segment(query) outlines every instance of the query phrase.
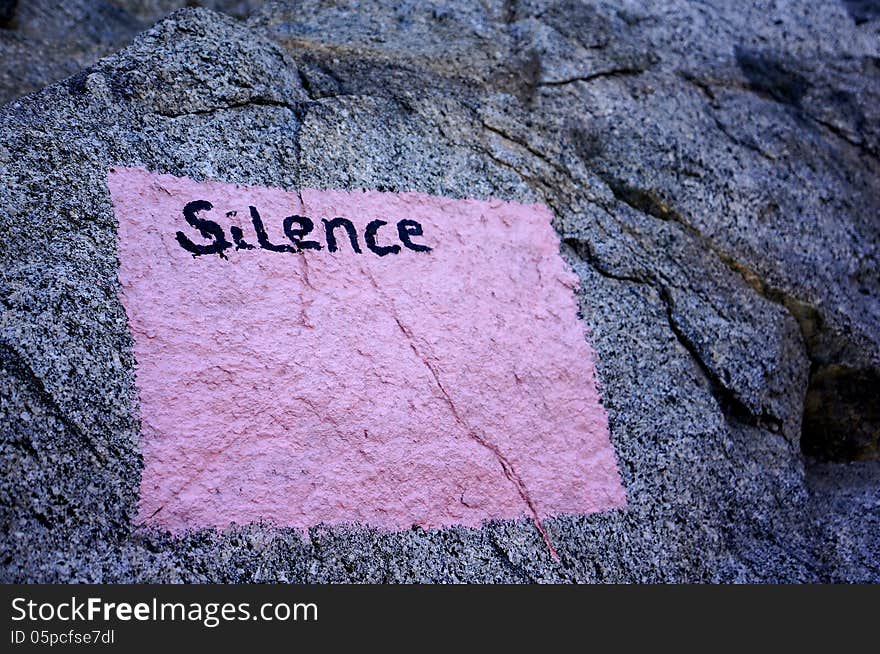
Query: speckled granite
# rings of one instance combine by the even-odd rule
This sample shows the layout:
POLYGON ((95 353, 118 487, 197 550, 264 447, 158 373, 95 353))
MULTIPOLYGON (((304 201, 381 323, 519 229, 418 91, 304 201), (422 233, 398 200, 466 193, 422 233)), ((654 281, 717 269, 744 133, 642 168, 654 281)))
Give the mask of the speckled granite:
POLYGON ((880 283, 878 279, 880 22, 851 3, 618 2, 589 3, 378 3, 365 7, 270 3, 243 22, 198 8, 172 14, 120 52, 53 86, 0 108, 0 299, 0 458, 0 543, 4 581, 879 581, 880 531, 877 380, 880 357, 880 283), (386 531, 360 526, 316 526, 305 535, 263 523, 173 535, 136 523, 141 466, 132 337, 118 294, 117 227, 105 178, 111 166, 136 166, 179 176, 269 187, 359 189, 541 203, 550 207, 564 258, 580 278, 579 309, 598 356, 598 375, 628 504, 625 510, 550 518, 544 524, 560 558, 554 561, 531 520, 489 522, 480 528, 386 531))

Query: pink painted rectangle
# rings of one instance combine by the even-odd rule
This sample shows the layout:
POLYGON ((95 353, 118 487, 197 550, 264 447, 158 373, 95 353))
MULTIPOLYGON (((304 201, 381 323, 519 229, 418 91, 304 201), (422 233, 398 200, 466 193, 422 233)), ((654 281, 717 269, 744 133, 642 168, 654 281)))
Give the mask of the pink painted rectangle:
POLYGON ((595 512, 624 506, 625 500, 596 384, 595 356, 576 313, 576 276, 565 267, 546 207, 497 201, 458 200, 421 194, 303 189, 300 193, 178 178, 135 168, 111 169, 107 178, 118 223, 122 299, 135 340, 144 466, 138 519, 172 531, 262 520, 295 527, 352 522, 393 529, 412 526, 479 525, 486 519, 534 518, 595 512), (330 252, 325 221, 336 219, 336 252, 330 252))

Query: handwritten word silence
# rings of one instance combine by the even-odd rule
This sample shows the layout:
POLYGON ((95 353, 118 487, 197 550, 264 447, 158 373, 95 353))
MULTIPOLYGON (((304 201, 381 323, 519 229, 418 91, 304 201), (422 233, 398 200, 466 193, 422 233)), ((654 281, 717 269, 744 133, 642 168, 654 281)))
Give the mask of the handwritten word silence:
MULTIPOLYGON (((204 244, 195 242, 182 231, 176 232, 176 241, 194 257, 216 254, 225 259, 227 249, 244 250, 262 249, 277 252, 301 252, 305 250, 321 250, 325 247, 320 241, 307 239, 315 227, 314 222, 306 216, 292 215, 283 219, 282 229, 290 243, 274 243, 270 240, 261 217, 256 207, 249 206, 250 216, 256 238, 256 244, 247 241, 242 229, 236 225, 229 226, 230 241, 222 227, 216 222, 199 216, 199 212, 212 210, 213 204, 205 200, 196 200, 185 204, 183 214, 187 223, 198 231, 210 243, 204 244)), ((401 252, 401 246, 416 252, 429 252, 432 248, 411 240, 424 234, 421 224, 414 220, 408 219, 399 220, 396 225, 396 234, 400 243, 380 245, 379 230, 389 223, 378 219, 367 223, 362 237, 366 248, 380 257, 401 252)), ((329 252, 339 251, 338 237, 343 231, 355 253, 362 254, 356 226, 347 218, 335 217, 330 220, 322 218, 324 241, 329 252)), ((227 212, 226 217, 236 216, 236 212, 227 212)))

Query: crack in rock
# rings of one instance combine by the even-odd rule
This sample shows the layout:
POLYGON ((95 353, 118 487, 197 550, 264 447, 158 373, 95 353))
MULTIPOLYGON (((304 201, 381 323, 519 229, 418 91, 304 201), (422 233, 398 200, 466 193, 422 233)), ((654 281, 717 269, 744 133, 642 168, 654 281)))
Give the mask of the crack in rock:
POLYGON ((249 106, 274 107, 286 108, 296 113, 300 110, 292 103, 285 101, 259 97, 255 97, 244 101, 235 103, 182 112, 173 113, 160 110, 153 112, 157 115, 169 118, 178 118, 188 116, 209 115, 221 111, 237 109, 249 106))
POLYGON ((738 398, 736 392, 726 386, 718 374, 704 359, 699 352, 699 348, 687 334, 675 317, 675 304, 668 289, 661 284, 653 286, 664 305, 668 323, 675 337, 698 365, 710 384, 712 393, 725 415, 733 418, 751 426, 763 428, 777 434, 782 432, 783 420, 765 410, 757 414, 738 398))
POLYGON ((35 372, 25 357, 6 343, 0 342, 0 362, 4 365, 20 379, 30 383, 44 403, 55 413, 63 425, 81 441, 92 455, 102 464, 106 463, 106 458, 81 426, 64 409, 46 385, 42 378, 35 372))
POLYGON ((597 79, 606 78, 617 78, 637 76, 645 72, 646 68, 632 67, 624 67, 614 69, 596 72, 588 75, 556 80, 546 80, 538 82, 537 86, 541 87, 545 86, 554 87, 563 86, 579 82, 589 82, 597 79))
POLYGON ((534 523, 546 545, 551 556, 554 560, 558 561, 559 557, 540 518, 538 511, 525 483, 516 471, 513 465, 497 446, 487 440, 472 427, 467 422, 460 413, 453 399, 442 383, 439 372, 429 359, 421 353, 415 343, 415 337, 395 314, 394 319, 416 357, 422 362, 432 375, 436 385, 455 420, 469 436, 479 445, 490 452, 499 463, 505 475, 511 482, 528 508, 534 523))
POLYGON ((564 243, 569 246, 577 257, 584 261, 603 277, 618 281, 650 286, 654 289, 663 305, 669 326, 676 339, 697 364, 710 385, 711 391, 723 413, 739 421, 752 426, 766 428, 775 433, 780 433, 784 421, 766 411, 757 415, 751 410, 737 397, 735 392, 727 387, 716 372, 705 362, 696 345, 683 329, 675 316, 675 303, 667 287, 657 279, 628 275, 617 274, 610 271, 595 256, 589 243, 582 239, 570 237, 565 239, 564 243))

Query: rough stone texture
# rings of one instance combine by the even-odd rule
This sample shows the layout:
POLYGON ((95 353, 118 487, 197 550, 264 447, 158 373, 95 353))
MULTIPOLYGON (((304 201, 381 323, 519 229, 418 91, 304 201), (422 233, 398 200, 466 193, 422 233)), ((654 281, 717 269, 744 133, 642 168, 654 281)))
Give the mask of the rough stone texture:
POLYGON ((119 53, 0 111, 1 316, 0 321, 0 423, 4 477, 0 489, 4 580, 323 581, 880 581, 880 463, 877 459, 880 350, 880 285, 878 259, 880 200, 880 22, 873 2, 614 2, 492 3, 267 4, 244 23, 200 8, 174 13, 119 53), (358 527, 314 527, 307 536, 259 523, 174 537, 133 524, 140 473, 131 338, 117 294, 116 226, 105 179, 112 165, 141 166, 164 173, 283 188, 359 188, 546 203, 553 211, 563 253, 581 279, 580 308, 599 358, 599 376, 629 505, 626 510, 545 521, 560 560, 550 558, 532 522, 492 522, 479 529, 380 531, 358 527))
POLYGON ((34 91, 75 73, 96 60, 126 45, 139 33, 173 10, 189 6, 203 6, 243 19, 263 3, 259 0, 66 0, 62 2, 50 0, 0 0, 0 79, 0 104, 34 91))

